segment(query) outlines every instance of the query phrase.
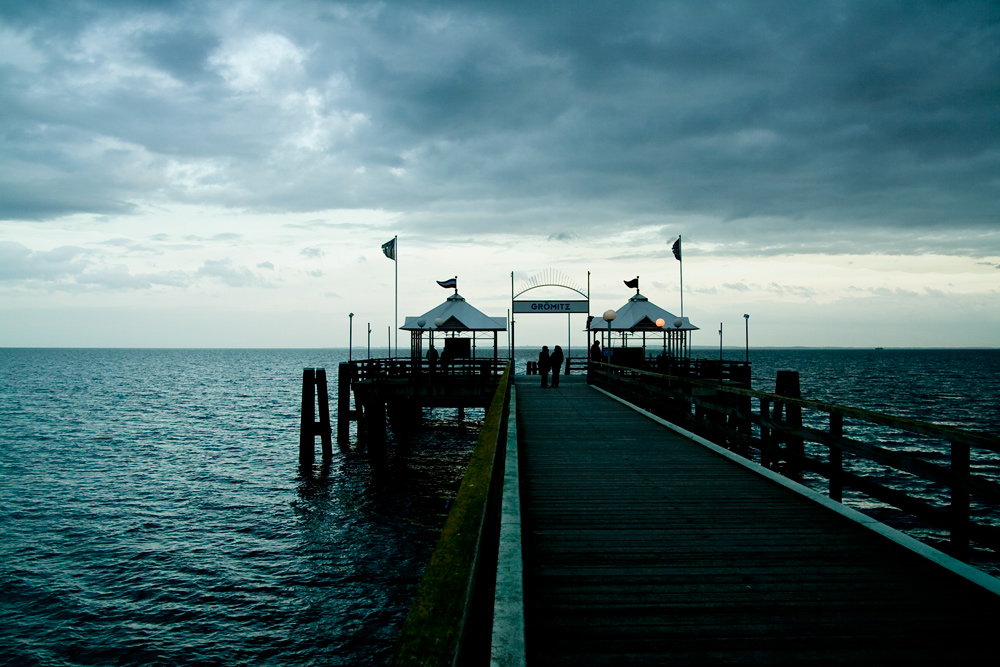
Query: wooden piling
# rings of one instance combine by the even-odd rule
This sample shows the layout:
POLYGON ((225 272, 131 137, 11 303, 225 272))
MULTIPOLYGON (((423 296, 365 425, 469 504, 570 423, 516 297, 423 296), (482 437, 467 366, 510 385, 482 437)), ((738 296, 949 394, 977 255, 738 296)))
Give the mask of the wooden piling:
POLYGON ((328 394, 327 374, 324 368, 316 369, 316 379, 317 395, 319 414, 319 420, 315 426, 318 436, 320 434, 323 460, 328 461, 332 459, 332 450, 331 423, 328 394))
POLYGON ((387 423, 386 404, 376 397, 363 406, 363 416, 362 421, 365 441, 370 459, 375 463, 384 459, 386 451, 387 423))
POLYGON ((349 363, 340 363, 338 367, 338 444, 343 447, 349 444, 350 432, 350 422, 353 415, 350 408, 350 399, 354 369, 353 365, 349 363))
POLYGON ((311 368, 305 368, 303 372, 302 389, 302 398, 299 451, 299 461, 301 466, 311 466, 314 461, 314 431, 313 427, 314 421, 315 391, 315 371, 311 368))
POLYGON ((311 466, 315 461, 314 441, 317 434, 321 437, 323 457, 325 461, 332 458, 332 445, 326 369, 305 368, 303 373, 299 452, 300 465, 311 466), (320 419, 315 421, 317 399, 320 419))

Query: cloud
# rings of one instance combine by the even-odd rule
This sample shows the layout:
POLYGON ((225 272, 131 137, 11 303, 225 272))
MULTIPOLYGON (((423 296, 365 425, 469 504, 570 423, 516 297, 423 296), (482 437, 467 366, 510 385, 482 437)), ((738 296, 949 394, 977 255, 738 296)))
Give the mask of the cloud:
POLYGON ((148 289, 156 285, 171 287, 186 287, 190 282, 189 276, 183 272, 178 271, 132 274, 125 265, 115 265, 88 272, 77 277, 76 281, 78 285, 89 286, 109 290, 148 289))
POLYGON ((162 254, 162 249, 139 243, 132 239, 124 237, 117 237, 102 242, 101 245, 120 248, 132 252, 146 254, 151 253, 158 254, 162 254))
MULTIPOLYGON (((80 291, 84 289, 120 290, 125 289, 148 289, 155 285, 171 287, 186 287, 191 279, 182 271, 149 272, 133 274, 125 264, 97 265, 95 254, 77 246, 65 246, 46 251, 34 251, 19 243, 0 242, 0 282, 18 283, 28 287, 62 291, 80 291)), ((122 239, 113 239, 105 244, 131 246, 122 239)))
MULTIPOLYGON (((249 0, 238 11, 217 3, 125 7, 113 1, 0 8, 0 219, 42 221, 73 214, 137 215, 145 202, 222 206, 237 211, 312 213, 336 208, 398 211, 400 227, 411 233, 437 233, 458 223, 469 235, 519 234, 559 241, 584 240, 640 226, 664 226, 718 250, 766 255, 820 252, 947 253, 985 257, 1000 254, 996 207, 1000 146, 997 84, 996 13, 990 3, 752 3, 626 3, 609 13, 606 3, 581 1, 568 6, 453 2, 311 3, 285 7, 249 0)), ((324 229, 326 220, 309 217, 302 227, 324 229)))
POLYGON ((235 267, 232 260, 227 258, 219 260, 206 260, 200 268, 195 272, 195 276, 199 278, 207 277, 217 280, 230 287, 240 288, 247 287, 271 287, 270 283, 255 274, 246 267, 235 267))
POLYGON ((569 241, 577 239, 577 235, 571 232, 557 232, 549 235, 547 240, 552 241, 569 241))
POLYGON ((89 253, 82 248, 74 246, 64 246, 48 251, 34 251, 19 243, 9 242, 0 242, 0 281, 16 281, 29 280, 52 281, 82 274, 90 264, 86 257, 89 253))
POLYGON ((311 259, 318 259, 323 257, 325 253, 321 248, 315 247, 309 247, 301 249, 300 253, 301 256, 311 259))

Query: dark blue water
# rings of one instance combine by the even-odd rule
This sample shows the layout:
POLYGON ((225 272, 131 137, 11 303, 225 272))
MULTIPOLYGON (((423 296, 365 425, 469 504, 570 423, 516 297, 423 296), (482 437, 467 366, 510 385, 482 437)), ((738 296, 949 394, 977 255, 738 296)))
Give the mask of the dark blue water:
MULTIPOLYGON (((302 367, 333 368, 347 356, 343 350, 0 350, 0 665, 321 665, 385 664, 460 478, 483 414, 470 410, 462 421, 455 411, 426 412, 429 427, 406 439, 392 439, 386 469, 373 470, 363 452, 337 449, 330 469, 299 470, 297 459, 302 367)), ((801 370, 803 396, 1000 433, 1000 351, 869 351, 751 350, 756 388, 772 389, 777 369, 801 370)), ((538 350, 525 350, 518 358, 520 368, 538 350)))
POLYGON ((385 663, 459 480, 483 415, 470 410, 461 422, 452 410, 434 417, 432 433, 392 448, 386 470, 373 471, 363 453, 338 451, 330 470, 303 476, 297 465, 301 369, 307 365, 335 369, 342 351, 220 350, 5 350, 0 356, 0 664, 25 665, 310 665, 385 663))

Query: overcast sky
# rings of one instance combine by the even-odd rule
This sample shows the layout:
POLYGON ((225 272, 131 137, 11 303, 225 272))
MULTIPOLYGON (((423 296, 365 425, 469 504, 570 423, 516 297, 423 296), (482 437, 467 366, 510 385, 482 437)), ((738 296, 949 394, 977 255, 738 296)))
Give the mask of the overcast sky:
MULTIPOLYGON (((506 316, 512 290, 547 269, 563 273, 591 295, 592 313, 622 306, 632 292, 622 281, 639 275, 641 292, 659 306, 680 313, 679 265, 669 249, 683 235, 684 313, 700 328, 694 344, 717 345, 722 322, 726 344, 744 344, 744 313, 749 314, 751 346, 1000 346, 1000 5, 994 2, 431 2, 0 0, 0 346, 343 346, 348 342, 348 312, 355 312, 355 344, 373 327, 373 345, 387 340, 394 318, 394 268, 399 271, 399 320, 428 311, 449 294, 434 282, 458 275, 460 294, 489 315, 506 316), (382 256, 380 245, 399 235, 399 265, 382 256)), ((585 323, 542 314, 518 318, 519 343, 558 342, 585 323)))

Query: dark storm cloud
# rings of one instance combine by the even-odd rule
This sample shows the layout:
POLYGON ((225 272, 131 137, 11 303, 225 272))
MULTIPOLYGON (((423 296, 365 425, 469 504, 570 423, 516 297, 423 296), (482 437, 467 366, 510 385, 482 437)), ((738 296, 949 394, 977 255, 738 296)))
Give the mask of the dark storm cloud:
POLYGON ((46 12, 2 4, 0 31, 9 46, 0 53, 0 218, 39 220, 74 212, 123 213, 150 197, 278 212, 358 207, 401 211, 403 225, 431 230, 460 222, 464 231, 506 231, 560 237, 569 224, 582 240, 622 228, 662 224, 665 238, 679 233, 668 222, 691 215, 705 221, 683 231, 694 245, 700 240, 741 255, 804 252, 940 252, 989 256, 1000 252, 996 206, 1000 165, 1000 9, 991 2, 939 3, 511 3, 430 2, 245 4, 172 2, 145 4, 91 2, 48 5, 46 12))

